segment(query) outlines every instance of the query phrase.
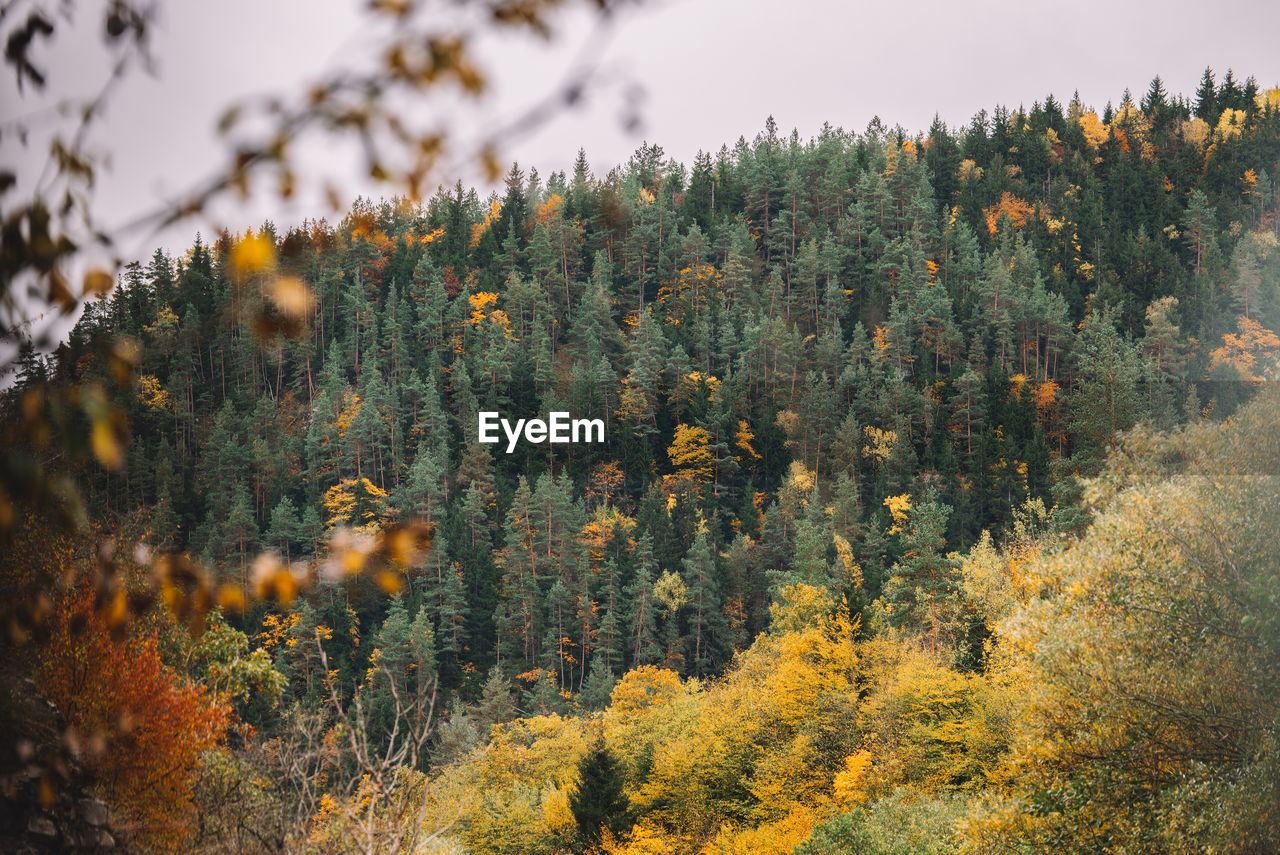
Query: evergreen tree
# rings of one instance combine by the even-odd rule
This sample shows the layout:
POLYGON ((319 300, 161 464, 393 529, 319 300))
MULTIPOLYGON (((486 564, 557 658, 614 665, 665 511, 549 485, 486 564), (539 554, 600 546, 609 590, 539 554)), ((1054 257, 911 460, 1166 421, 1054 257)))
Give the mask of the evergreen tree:
POLYGON ((616 836, 625 831, 628 817, 628 799, 624 792, 625 778, 619 764, 605 744, 601 736, 578 763, 578 783, 569 798, 570 807, 582 838, 589 847, 598 844, 604 831, 616 836))
POLYGON ((477 727, 486 739, 493 725, 507 722, 515 718, 518 712, 512 691, 511 683, 498 667, 494 666, 490 671, 482 690, 482 694, 475 711, 475 719, 477 727))
POLYGON ((1109 310, 1091 312, 1082 325, 1077 338, 1075 359, 1077 366, 1071 400, 1071 428, 1078 441, 1077 457, 1093 468, 1099 465, 1102 452, 1114 450, 1120 432, 1131 427, 1139 414, 1138 381, 1141 375, 1141 362, 1135 348, 1121 337, 1114 324, 1115 311, 1109 310))
POLYGON ((927 639, 931 647, 936 650, 952 628, 952 614, 955 609, 954 599, 958 583, 958 564, 944 553, 946 527, 952 509, 939 501, 935 491, 931 490, 922 503, 911 511, 907 530, 903 538, 903 557, 892 569, 892 574, 884 589, 884 597, 891 625, 908 628, 927 639))
POLYGON ((708 538, 707 525, 700 523, 688 556, 683 562, 683 576, 689 592, 689 645, 694 673, 702 674, 711 673, 719 653, 719 636, 722 631, 724 620, 715 563, 708 538))
POLYGON ((608 705, 611 693, 617 681, 616 676, 605 661, 602 654, 598 653, 591 658, 590 667, 579 696, 579 704, 586 710, 598 710, 603 709, 608 705))
POLYGON ((223 548, 222 553, 226 561, 238 568, 244 568, 248 565, 251 552, 256 548, 259 531, 254 517, 250 495, 243 486, 238 485, 233 489, 230 508, 222 525, 219 539, 223 548))
POLYGON ((272 511, 267 532, 264 538, 266 542, 279 550, 286 560, 290 559, 293 544, 299 540, 300 524, 296 508, 289 496, 284 496, 272 511))
POLYGON ((653 542, 652 536, 647 532, 641 536, 636 549, 636 572, 625 593, 628 605, 627 622, 630 660, 633 667, 659 661, 662 655, 657 636, 657 621, 659 605, 654 599, 652 587, 655 577, 655 563, 652 546, 653 542))

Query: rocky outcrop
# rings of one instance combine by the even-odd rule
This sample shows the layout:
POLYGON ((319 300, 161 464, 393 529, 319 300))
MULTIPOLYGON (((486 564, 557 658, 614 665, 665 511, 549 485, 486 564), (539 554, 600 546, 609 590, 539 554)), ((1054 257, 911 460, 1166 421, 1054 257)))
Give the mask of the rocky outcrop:
POLYGON ((92 794, 89 780, 78 762, 79 741, 67 728, 56 708, 42 697, 32 681, 15 677, 7 668, 0 678, 0 852, 16 855, 44 855, 48 853, 137 853, 121 833, 112 827, 109 806, 92 794))

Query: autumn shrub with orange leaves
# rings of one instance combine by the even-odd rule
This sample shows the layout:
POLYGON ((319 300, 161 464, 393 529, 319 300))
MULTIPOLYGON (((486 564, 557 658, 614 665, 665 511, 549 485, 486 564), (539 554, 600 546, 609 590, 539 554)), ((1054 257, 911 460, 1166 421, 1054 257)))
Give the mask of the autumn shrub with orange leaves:
POLYGON ((113 823, 155 851, 180 851, 193 832, 192 789, 202 754, 217 745, 229 724, 230 710, 162 661, 157 630, 149 629, 130 636, 111 628, 108 615, 95 608, 93 592, 84 586, 66 594, 56 606, 47 643, 39 649, 36 679, 42 691, 58 709, 80 746, 84 766, 105 792, 114 811, 113 823))

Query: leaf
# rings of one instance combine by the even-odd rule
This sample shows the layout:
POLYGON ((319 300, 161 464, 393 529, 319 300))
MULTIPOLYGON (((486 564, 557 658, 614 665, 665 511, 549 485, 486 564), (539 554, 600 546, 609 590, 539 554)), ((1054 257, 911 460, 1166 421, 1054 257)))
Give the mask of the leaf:
POLYGON ((125 458, 123 445, 109 421, 105 419, 99 419, 94 422, 91 432, 91 444, 94 456, 103 467, 112 471, 120 471, 123 467, 125 458))
POLYGON ((104 270, 94 269, 85 274, 82 292, 84 297, 104 295, 110 291, 114 284, 114 279, 111 274, 104 270))
POLYGON ((309 316, 315 305, 314 295, 310 287, 299 278, 292 276, 280 276, 272 280, 269 289, 270 298, 279 310, 290 317, 299 319, 309 316))
POLYGON ((275 247, 271 241, 261 236, 247 236, 234 244, 231 253, 231 267, 235 274, 242 277, 267 270, 275 265, 275 247))

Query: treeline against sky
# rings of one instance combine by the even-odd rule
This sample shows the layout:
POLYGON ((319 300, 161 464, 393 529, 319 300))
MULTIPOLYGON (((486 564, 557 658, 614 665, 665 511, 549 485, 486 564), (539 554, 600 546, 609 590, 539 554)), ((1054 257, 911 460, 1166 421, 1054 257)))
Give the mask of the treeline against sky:
POLYGON ((423 203, 357 201, 341 221, 228 235, 130 265, 109 295, 89 303, 68 341, 48 360, 28 348, 3 405, 12 422, 59 388, 108 413, 81 431, 100 465, 76 463, 94 542, 29 515, 14 522, 5 585, 40 592, 41 637, 23 661, 73 730, 112 740, 82 756, 136 839, 155 850, 390 851, 432 835, 439 852, 608 852, 1189 851, 1263 852, 1276 845, 1274 544, 1275 394, 1280 344, 1280 91, 1207 74, 1194 98, 1172 98, 1158 82, 1098 114, 1075 100, 979 114, 967 127, 780 135, 775 125, 684 166, 647 143, 623 166, 597 176, 582 152, 571 175, 510 168, 504 190, 487 198, 456 184, 423 203), (168 568, 208 567, 222 605, 194 636, 151 603, 184 603, 171 576, 129 591, 50 582, 148 562, 164 552, 168 568), (476 441, 481 410, 520 420, 559 411, 606 423, 604 443, 488 445, 476 441), (406 576, 330 573, 365 540, 412 519, 432 527, 431 548, 406 576), (282 563, 325 579, 301 595, 276 586, 272 603, 244 595, 282 563), (128 354, 133 382, 109 382, 122 364, 128 354))
MULTIPOLYGON (((132 434, 125 474, 88 473, 95 513, 140 524, 159 547, 183 549, 233 580, 262 548, 294 560, 314 557, 336 527, 372 528, 419 516, 437 527, 431 557, 408 581, 407 608, 429 616, 446 685, 460 686, 498 662, 510 676, 541 668, 562 691, 582 689, 594 664, 611 676, 641 664, 667 663, 685 674, 715 674, 767 624, 772 591, 792 582, 826 585, 859 601, 897 603, 894 621, 929 623, 916 588, 945 582, 929 563, 1012 525, 1017 510, 1038 499, 1062 532, 1084 524, 1075 476, 1095 474, 1120 432, 1143 420, 1162 427, 1231 413, 1274 362, 1280 325, 1277 160, 1280 149, 1280 93, 1209 77, 1193 101, 1171 99, 1159 84, 1099 116, 1076 101, 981 113, 966 127, 912 135, 874 123, 862 134, 827 128, 814 140, 780 135, 771 119, 760 134, 682 166, 646 144, 624 166, 597 177, 582 153, 571 175, 510 168, 504 192, 485 199, 458 184, 422 204, 358 201, 343 220, 196 242, 184 256, 132 264, 110 297, 88 305, 69 342, 49 365, 29 355, 20 382, 80 380, 104 372, 89 343, 106 335, 140 343, 139 383, 125 406, 132 434), (522 419, 558 409, 607 422, 605 444, 492 446, 476 443, 479 410, 522 419), (259 277, 268 263, 308 284, 315 294, 304 335, 261 345, 259 277), (910 514, 931 514, 929 545, 907 542, 910 514)), ((352 612, 328 600, 324 623, 377 627, 385 608, 370 598, 352 612)), ((347 674, 369 655, 354 648, 336 657, 347 674)))

